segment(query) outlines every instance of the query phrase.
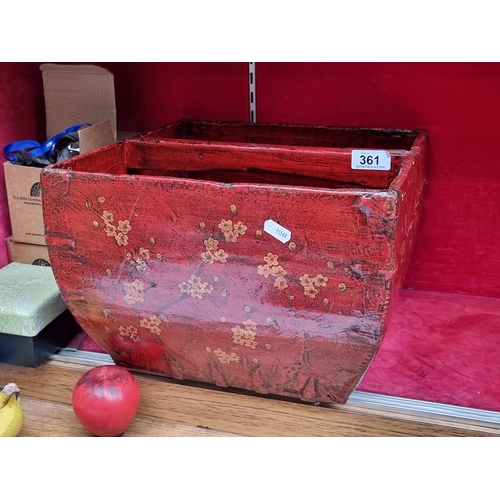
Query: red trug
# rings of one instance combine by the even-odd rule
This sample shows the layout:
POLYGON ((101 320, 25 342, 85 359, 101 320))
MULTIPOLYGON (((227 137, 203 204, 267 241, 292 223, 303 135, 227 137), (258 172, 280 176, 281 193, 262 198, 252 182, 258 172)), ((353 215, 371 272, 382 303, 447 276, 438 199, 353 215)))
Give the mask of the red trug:
POLYGON ((382 340, 388 316, 407 269, 418 227, 425 176, 427 133, 416 131, 182 121, 152 132, 46 168, 42 174, 44 220, 51 263, 64 300, 84 330, 122 366, 184 379, 316 402, 345 402, 364 375, 382 340), (352 149, 385 150, 392 156, 390 171, 351 169, 352 149), (285 242, 263 230, 265 221, 272 220, 292 234, 285 242))

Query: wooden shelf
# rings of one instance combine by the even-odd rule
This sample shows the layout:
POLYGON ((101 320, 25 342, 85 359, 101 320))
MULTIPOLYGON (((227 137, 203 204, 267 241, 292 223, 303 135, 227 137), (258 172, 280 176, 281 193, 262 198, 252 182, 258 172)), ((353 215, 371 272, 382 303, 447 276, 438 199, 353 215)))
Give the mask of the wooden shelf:
MULTIPOLYGON (((135 374, 141 389, 141 405, 134 421, 124 436, 333 436, 490 436, 500 434, 500 425, 488 425, 460 423, 445 419, 424 418, 416 414, 404 414, 382 409, 376 410, 349 403, 343 406, 318 406, 180 383, 165 378, 144 374, 135 374)), ((71 408, 71 395, 77 380, 92 366, 70 361, 51 360, 37 369, 0 364, 0 370, 3 379, 16 382, 21 387, 25 417, 25 423, 20 436, 91 436, 77 420, 71 408)))

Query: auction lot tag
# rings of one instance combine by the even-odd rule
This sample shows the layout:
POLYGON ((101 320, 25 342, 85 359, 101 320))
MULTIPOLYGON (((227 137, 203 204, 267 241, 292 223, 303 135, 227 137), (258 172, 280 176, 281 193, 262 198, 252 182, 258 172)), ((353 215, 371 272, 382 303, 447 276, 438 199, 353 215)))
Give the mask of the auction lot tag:
POLYGON ((264 231, 277 239, 283 243, 288 242, 291 238, 291 231, 290 231, 274 221, 269 219, 264 222, 264 231))
POLYGON ((391 167, 391 157, 389 152, 381 150, 353 150, 351 158, 351 169, 368 170, 378 170, 389 171, 391 167))

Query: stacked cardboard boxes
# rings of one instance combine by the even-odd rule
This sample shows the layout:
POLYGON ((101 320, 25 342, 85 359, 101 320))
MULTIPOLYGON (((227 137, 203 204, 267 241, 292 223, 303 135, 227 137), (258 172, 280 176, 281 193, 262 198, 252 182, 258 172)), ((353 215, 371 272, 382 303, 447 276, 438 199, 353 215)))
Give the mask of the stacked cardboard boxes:
MULTIPOLYGON (((46 247, 40 183, 41 168, 14 164, 8 161, 4 165, 7 197, 13 236, 6 239, 9 264, 0 270, 0 362, 36 367, 59 348, 67 346, 83 332, 63 301, 51 269, 38 266, 50 266, 50 258, 46 247)), ((46 113, 46 135, 50 138, 74 125, 83 123, 92 125, 78 131, 80 153, 88 152, 116 141, 116 119, 113 75, 105 69, 91 65, 69 65, 43 64, 40 68, 42 73, 46 113)), ((20 136, 19 140, 31 139, 20 136)))
MULTIPOLYGON (((71 126, 80 123, 88 123, 94 125, 79 131, 80 152, 88 152, 116 141, 116 113, 113 74, 103 68, 92 65, 42 64, 40 68, 43 80, 46 115, 46 129, 47 137, 51 137, 71 126)), ((4 166, 6 187, 12 234, 6 241, 9 262, 49 266, 50 261, 45 242, 40 181, 41 168, 17 165, 5 161, 4 166)))

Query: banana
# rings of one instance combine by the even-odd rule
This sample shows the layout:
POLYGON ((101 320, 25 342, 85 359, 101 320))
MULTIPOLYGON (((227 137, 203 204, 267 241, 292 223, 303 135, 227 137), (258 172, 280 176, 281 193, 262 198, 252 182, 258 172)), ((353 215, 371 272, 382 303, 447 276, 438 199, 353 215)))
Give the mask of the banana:
POLYGON ((14 437, 18 435, 24 423, 24 413, 21 406, 20 390, 17 385, 13 383, 10 383, 0 388, 0 437, 14 437))

